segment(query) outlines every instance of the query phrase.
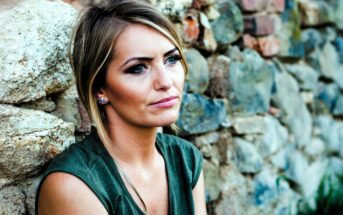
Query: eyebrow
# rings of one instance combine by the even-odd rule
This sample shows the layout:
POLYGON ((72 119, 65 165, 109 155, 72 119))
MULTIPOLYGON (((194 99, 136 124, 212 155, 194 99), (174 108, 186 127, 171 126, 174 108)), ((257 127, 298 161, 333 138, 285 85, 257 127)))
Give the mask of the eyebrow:
MULTIPOLYGON (((143 61, 150 61, 154 58, 148 57, 133 57, 131 58, 130 58, 126 61, 125 62, 121 67, 125 66, 127 64, 132 61, 136 60, 143 61)), ((163 57, 165 57, 178 50, 176 47, 170 50, 165 53, 164 53, 163 57)))

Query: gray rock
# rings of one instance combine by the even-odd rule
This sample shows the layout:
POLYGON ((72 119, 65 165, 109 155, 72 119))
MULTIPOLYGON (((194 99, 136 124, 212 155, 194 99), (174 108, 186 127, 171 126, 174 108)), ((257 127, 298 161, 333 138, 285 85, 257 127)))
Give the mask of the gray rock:
POLYGON ((184 93, 183 100, 180 112, 179 118, 175 124, 181 129, 181 134, 195 134, 204 133, 215 130, 219 128, 221 124, 226 118, 226 111, 225 106, 223 101, 218 99, 211 99, 201 95, 195 94, 190 94, 184 93))
POLYGON ((225 50, 229 44, 237 40, 242 33, 244 27, 243 22, 243 18, 240 10, 237 5, 233 2, 229 0, 222 0, 217 3, 216 6, 219 12, 220 12, 220 16, 211 23, 211 24, 215 39, 218 45, 218 49, 225 50))
POLYGON ((263 113, 268 112, 271 95, 273 80, 273 74, 271 69, 266 62, 262 59, 258 53, 252 50, 246 48, 242 53, 235 47, 230 50, 228 54, 231 59, 229 77, 229 98, 231 109, 235 115, 253 115, 259 113, 263 113))
POLYGON ((334 175, 336 175, 340 177, 342 177, 343 175, 343 160, 337 157, 333 157, 335 156, 331 157, 330 156, 328 163, 328 168, 327 166, 328 170, 327 171, 330 175, 330 173, 334 175))
POLYGON ((26 214, 25 206, 24 202, 25 200, 25 196, 21 189, 19 187, 15 186, 7 186, 9 187, 2 188, 0 191, 0 214, 5 215, 11 215, 15 214, 22 215, 26 214))
POLYGON ((312 129, 312 119, 310 114, 306 106, 299 93, 299 88, 296 81, 287 73, 283 71, 279 72, 275 72, 275 92, 273 96, 273 100, 276 105, 282 110, 282 115, 281 120, 286 124, 290 131, 294 136, 295 141, 299 147, 305 146, 305 145, 310 143, 311 139, 312 129))
POLYGON ((304 44, 305 52, 308 53, 309 53, 320 47, 321 47, 324 45, 325 41, 321 33, 317 29, 313 28, 307 28, 309 29, 304 29, 301 34, 301 39, 304 44))
POLYGON ((314 137, 309 145, 306 146, 304 150, 306 154, 314 157, 318 157, 322 156, 325 151, 325 144, 322 139, 315 137, 314 137))
POLYGON ((289 72, 297 79, 300 89, 305 90, 314 90, 318 82, 319 74, 311 67, 302 62, 298 64, 286 64, 285 67, 288 72, 289 72))
POLYGON ((326 1, 301 1, 299 3, 302 14, 302 25, 309 26, 316 26, 326 24, 333 23, 334 19, 333 12, 332 8, 328 5, 326 1))
POLYGON ((301 186, 304 196, 308 198, 314 198, 315 195, 319 187, 321 180, 323 177, 326 170, 327 164, 327 160, 318 159, 307 168, 302 174, 303 174, 302 179, 301 186))
POLYGON ((39 99, 38 100, 25 103, 22 103, 18 106, 20 107, 28 109, 40 110, 42 111, 49 112, 53 111, 56 107, 56 103, 49 98, 43 97, 39 99))
POLYGON ((285 171, 285 175, 290 179, 295 182, 299 185, 301 185, 304 179, 304 174, 307 170, 309 167, 309 163, 308 161, 302 153, 297 150, 291 150, 293 151, 288 151, 287 158, 287 167, 285 171))
POLYGON ((7 105, 0 105, 0 155, 0 166, 3 166, 0 170, 0 178, 19 179, 35 174, 44 163, 60 152, 66 147, 74 142, 74 126, 59 119, 49 114, 40 111, 20 109, 7 105))
POLYGON ((333 114, 339 116, 343 116, 343 94, 339 94, 333 110, 333 114))
POLYGON ((256 143, 260 152, 260 154, 264 157, 269 156, 274 153, 278 151, 281 147, 287 144, 288 138, 288 133, 287 129, 282 126, 277 119, 269 115, 267 115, 263 118, 265 125, 265 129, 263 133, 262 138, 256 143))
POLYGON ((214 56, 209 58, 208 60, 210 71, 210 76, 209 85, 205 93, 209 95, 209 96, 214 97, 224 98, 228 96, 229 88, 229 73, 230 59, 227 57, 223 55, 218 55, 220 56, 214 56))
POLYGON ((262 158, 259 154, 255 146, 249 142, 246 141, 240 138, 235 138, 233 139, 234 145, 234 150, 235 148, 234 155, 234 161, 236 165, 240 172, 245 173, 256 173, 262 170, 263 166, 263 162, 262 158))
POLYGON ((338 37, 334 40, 333 44, 335 47, 338 53, 341 65, 343 62, 343 37, 338 37))
POLYGON ((233 119, 233 124, 232 126, 235 132, 236 133, 241 135, 244 134, 263 134, 266 129, 266 122, 265 122, 263 117, 261 116, 252 116, 250 117, 237 117, 233 119))
POLYGON ((340 30, 343 30, 343 16, 342 12, 343 8, 343 2, 340 0, 329 0, 331 7, 333 11, 333 17, 335 24, 336 28, 340 30))
POLYGON ((30 178, 23 183, 22 182, 21 186, 23 190, 23 193, 25 193, 25 202, 26 214, 30 215, 34 215, 35 213, 35 201, 37 189, 39 184, 41 180, 41 177, 37 177, 39 178, 30 178))
POLYGON ((314 119, 314 124, 317 131, 318 135, 324 142, 326 147, 325 148, 327 152, 332 153, 339 153, 343 145, 343 122, 332 119, 330 116, 319 116, 314 119))
POLYGON ((186 78, 185 90, 188 92, 199 93, 199 94, 203 93, 207 89, 209 82, 209 70, 208 65, 206 60, 197 49, 191 48, 193 49, 188 49, 185 53, 185 57, 189 67, 189 72, 186 78))
POLYGON ((67 45, 69 41, 71 28, 77 18, 77 13, 72 7, 67 4, 59 2, 51 2, 43 0, 27 0, 15 6, 13 9, 4 11, 0 15, 0 23, 1 27, 0 32, 0 60, 0 70, 2 73, 0 77, 0 103, 17 103, 33 101, 52 93, 66 89, 73 82, 73 75, 67 57, 67 45))
POLYGON ((324 114, 331 113, 334 111, 339 95, 339 88, 337 84, 333 83, 329 84, 324 84, 326 83, 319 82, 315 91, 315 109, 317 114, 324 114))

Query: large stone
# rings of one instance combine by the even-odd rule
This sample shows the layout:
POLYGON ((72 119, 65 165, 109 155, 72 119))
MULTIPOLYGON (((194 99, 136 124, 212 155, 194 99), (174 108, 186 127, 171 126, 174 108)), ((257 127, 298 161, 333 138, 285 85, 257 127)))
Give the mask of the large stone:
POLYGON ((289 129, 291 134, 294 136, 294 140, 300 148, 310 143, 311 139, 312 129, 312 119, 310 113, 305 104, 299 93, 299 87, 296 81, 291 75, 284 71, 276 71, 279 69, 275 69, 275 91, 273 97, 274 102, 282 111, 281 117, 282 121, 286 124, 289 129))
POLYGON ((302 24, 306 26, 316 26, 331 23, 333 23, 334 19, 334 16, 332 8, 324 1, 300 1, 299 4, 302 14, 302 24))
POLYGON ((0 191, 0 214, 3 215, 13 215, 15 214, 22 215, 26 214, 25 206, 24 202, 26 197, 25 196, 25 195, 19 187, 15 186, 11 186, 3 188, 0 191))
POLYGON ((264 10, 267 6, 268 5, 268 1, 264 0, 238 0, 237 2, 244 12, 253 12, 260 11, 264 10))
POLYGON ((189 49, 185 52, 185 54, 186 60, 188 64, 189 68, 189 72, 186 78, 185 90, 188 92, 198 93, 200 94, 204 92, 205 92, 209 83, 209 71, 208 64, 206 60, 201 54, 200 52, 193 48, 189 49))
POLYGON ((287 129, 282 126, 279 121, 270 115, 266 115, 263 119, 265 125, 262 137, 256 142, 256 143, 261 155, 264 157, 272 155, 288 142, 288 134, 287 129))
POLYGON ((246 49, 242 52, 241 52, 235 47, 230 50, 228 54, 231 60, 229 76, 229 98, 231 109, 236 115, 253 115, 259 113, 264 113, 268 111, 270 102, 273 79, 273 75, 272 71, 266 62, 254 50, 246 49))
POLYGON ((0 69, 1 73, 0 80, 0 103, 17 103, 33 101, 52 93, 66 89, 73 82, 73 75, 67 57, 67 48, 70 37, 71 28, 75 21, 77 16, 77 11, 67 4, 59 2, 51 2, 43 0, 28 0, 17 5, 12 10, 7 10, 0 14, 0 36, 1 40, 0 45, 0 69))
POLYGON ((309 29, 304 29, 301 33, 301 39, 304 44, 305 52, 308 53, 309 53, 320 47, 322 47, 325 42, 325 41, 321 33, 317 29, 313 28, 307 28, 309 29))
POLYGON ((217 56, 213 56, 208 59, 208 61, 210 73, 209 85, 205 93, 209 95, 209 96, 214 97, 224 98, 228 96, 229 88, 229 71, 230 59, 227 57, 223 55, 219 55, 217 56))
POLYGON ((240 135, 245 134, 263 134, 266 128, 266 124, 262 116, 252 116, 250 117, 237 117, 233 119, 233 123, 232 125, 234 132, 240 135))
POLYGON ((7 178, 13 180, 20 179, 35 174, 40 168, 46 162, 72 143, 74 142, 74 125, 67 123, 56 117, 40 111, 22 109, 6 105, 0 105, 0 156, 0 178, 7 178))
POLYGON ((256 15, 252 16, 248 16, 244 18, 244 32, 248 33, 254 36, 263 36, 270 35, 274 33, 274 25, 272 17, 268 15, 256 15))
POLYGON ((329 0, 329 2, 333 11, 333 16, 336 27, 340 30, 343 30, 343 12, 342 14, 343 8, 343 2, 340 0, 329 0))
POLYGON ((309 145, 306 146, 304 151, 305 151, 306 154, 311 156, 315 158, 318 157, 323 156, 323 154, 325 151, 325 144, 323 140, 317 137, 314 137, 309 145))
POLYGON ((205 13, 200 13, 199 20, 200 20, 201 28, 201 33, 196 46, 200 49, 204 50, 208 52, 214 52, 217 48, 217 43, 215 39, 211 25, 209 20, 205 13))
POLYGON ((315 118, 314 123, 316 129, 319 137, 324 141, 326 147, 325 148, 328 153, 339 153, 343 146, 343 122, 332 119, 330 116, 319 116, 315 118))
POLYGON ((272 35, 267 36, 263 37, 254 37, 248 34, 244 34, 246 35, 243 35, 243 43, 245 47, 258 51, 262 56, 266 57, 270 57, 278 54, 280 50, 280 44, 281 46, 279 39, 272 35))
POLYGON ((244 28, 242 15, 238 7, 233 1, 227 0, 221 0, 216 5, 221 15, 211 23, 214 35, 218 45, 218 49, 226 49, 229 44, 237 40, 242 33, 244 28))
POLYGON ((309 90, 313 91, 315 88, 318 82, 319 74, 314 69, 303 62, 299 62, 301 63, 293 64, 287 64, 285 65, 286 71, 290 72, 297 80, 299 85, 300 89, 305 90, 309 90))
POLYGON ((251 143, 244 140, 240 138, 235 138, 233 139, 234 145, 234 161, 239 171, 243 173, 256 173, 262 170, 263 166, 263 160, 261 156, 260 156, 256 147, 251 143))
POLYGON ((318 83, 315 93, 315 110, 317 114, 323 114, 332 113, 334 110, 338 100, 339 96, 339 88, 336 84, 332 83, 333 84, 325 84, 321 82, 318 83))
POLYGON ((181 130, 180 132, 183 134, 195 134, 204 133, 218 129, 223 122, 226 118, 226 111, 225 106, 223 101, 218 99, 211 99, 201 95, 197 94, 190 94, 184 93, 183 100, 178 121, 176 123, 181 130))

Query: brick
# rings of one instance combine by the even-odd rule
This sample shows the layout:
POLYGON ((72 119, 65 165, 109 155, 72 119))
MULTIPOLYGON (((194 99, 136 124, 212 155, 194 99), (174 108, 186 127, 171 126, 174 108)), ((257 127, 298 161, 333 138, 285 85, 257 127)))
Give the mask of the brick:
POLYGON ((272 17, 267 15, 258 15, 256 16, 245 17, 244 20, 244 29, 245 33, 248 33, 254 36, 264 36, 269 35, 274 33, 274 23, 272 17))
POLYGON ((238 3, 244 12, 252 12, 261 11, 265 9, 268 4, 268 1, 270 0, 239 0, 238 3))

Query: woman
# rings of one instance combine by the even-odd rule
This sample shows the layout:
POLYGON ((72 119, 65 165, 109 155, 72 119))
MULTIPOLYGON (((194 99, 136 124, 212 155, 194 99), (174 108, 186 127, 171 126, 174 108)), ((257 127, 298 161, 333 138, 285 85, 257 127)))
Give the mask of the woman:
POLYGON ((39 215, 70 214, 150 214, 159 215, 168 214, 197 215, 206 214, 201 153, 189 142, 170 135, 157 133, 157 127, 171 125, 176 121, 178 116, 187 66, 181 50, 179 40, 170 22, 152 7, 143 1, 125 0, 118 0, 90 7, 81 19, 76 29, 71 51, 71 60, 76 79, 79 96, 87 110, 96 128, 80 143, 73 144, 69 149, 56 157, 49 165, 45 172, 36 196, 36 211, 39 215))

